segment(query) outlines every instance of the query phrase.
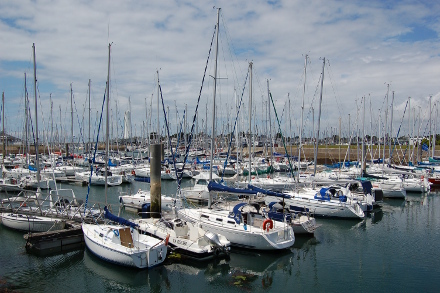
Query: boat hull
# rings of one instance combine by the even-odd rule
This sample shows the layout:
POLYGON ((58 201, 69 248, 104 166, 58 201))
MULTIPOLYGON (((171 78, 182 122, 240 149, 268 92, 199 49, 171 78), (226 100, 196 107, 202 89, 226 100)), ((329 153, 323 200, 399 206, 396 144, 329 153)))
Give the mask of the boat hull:
POLYGON ((272 250, 285 249, 291 247, 294 243, 295 239, 293 230, 290 226, 286 227, 275 227, 268 232, 259 228, 252 227, 248 225, 245 230, 243 225, 238 225, 231 219, 221 223, 216 220, 217 217, 214 213, 211 217, 215 219, 207 219, 204 215, 204 209, 182 209, 178 211, 179 217, 194 223, 198 223, 199 227, 210 232, 220 234, 227 238, 231 243, 232 246, 258 250, 272 250))
POLYGON ((9 228, 21 231, 36 232, 45 232, 51 230, 60 230, 65 228, 65 221, 57 219, 46 217, 42 217, 30 215, 26 215, 9 213, 2 213, 1 218, 3 225, 9 228))
POLYGON ((85 244, 90 251, 98 257, 106 261, 119 265, 130 267, 138 268, 140 269, 153 267, 163 262, 166 256, 167 250, 166 246, 162 243, 153 248, 147 247, 142 247, 135 245, 131 248, 124 246, 112 243, 111 237, 116 237, 109 233, 114 233, 112 228, 104 229, 96 228, 97 225, 91 224, 83 224, 82 227, 84 235, 85 244))

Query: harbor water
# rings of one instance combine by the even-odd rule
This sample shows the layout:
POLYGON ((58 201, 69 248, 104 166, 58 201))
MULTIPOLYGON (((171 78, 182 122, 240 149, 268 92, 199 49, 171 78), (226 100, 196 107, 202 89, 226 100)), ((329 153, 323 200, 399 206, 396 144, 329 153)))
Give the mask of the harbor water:
MULTIPOLYGON (((407 194, 406 200, 385 200, 381 207, 362 220, 316 219, 320 226, 313 237, 296 236, 295 244, 290 249, 278 252, 260 252, 232 249, 229 260, 215 260, 201 263, 193 262, 166 261, 163 265, 147 270, 131 269, 110 264, 97 258, 86 249, 50 256, 38 256, 27 254, 23 234, 0 226, 0 292, 215 292, 422 292, 438 292, 440 285, 440 194, 437 190, 426 194, 407 194)), ((148 189, 148 183, 134 182, 134 184, 108 188, 107 200, 116 212, 119 206, 118 197, 121 192, 134 193, 139 189, 148 189)), ((92 186, 88 202, 105 203, 104 188, 92 186)), ((63 184, 61 188, 72 188, 79 199, 86 199, 87 187, 63 184)), ((176 182, 162 182, 162 194, 172 195, 176 190, 176 182)), ((123 215, 128 218, 137 217, 135 213, 124 211, 123 215)), ((191 181, 184 181, 182 185, 191 185, 191 181)), ((1 198, 7 197, 2 193, 1 198)))

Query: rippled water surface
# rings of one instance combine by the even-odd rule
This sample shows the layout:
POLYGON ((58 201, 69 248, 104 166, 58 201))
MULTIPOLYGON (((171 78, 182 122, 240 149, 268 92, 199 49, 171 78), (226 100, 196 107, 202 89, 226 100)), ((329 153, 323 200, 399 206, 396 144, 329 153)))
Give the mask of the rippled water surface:
MULTIPOLYGON (((149 270, 134 270, 113 265, 99 259, 86 250, 76 251, 53 256, 41 257, 26 254, 23 234, 0 226, 0 290, 14 290, 24 292, 223 292, 308 292, 312 291, 345 292, 389 291, 398 292, 437 292, 440 284, 440 195, 437 191, 426 195, 408 194, 406 200, 385 200, 381 208, 362 220, 317 219, 319 226, 314 238, 296 236, 295 246, 288 250, 274 253, 233 250, 229 261, 223 260, 204 263, 168 263, 149 270)), ((117 208, 119 192, 133 193, 139 189, 148 189, 148 183, 136 182, 131 185, 109 188, 107 201, 117 208)), ((104 188, 92 187, 89 202, 105 203, 104 188)), ((72 185, 62 185, 63 188, 72 188, 78 198, 84 199, 88 188, 72 185)), ((162 184, 162 192, 169 195, 175 193, 175 182, 162 184)), ((124 212, 128 218, 136 215, 124 212)))

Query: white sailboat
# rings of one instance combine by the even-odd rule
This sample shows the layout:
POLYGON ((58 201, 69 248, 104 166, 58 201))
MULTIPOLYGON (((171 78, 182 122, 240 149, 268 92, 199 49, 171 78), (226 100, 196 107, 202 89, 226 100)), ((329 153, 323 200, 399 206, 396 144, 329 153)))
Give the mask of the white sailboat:
MULTIPOLYGON (((58 219, 47 217, 32 215, 33 214, 28 215, 15 213, 2 213, 1 216, 2 223, 7 227, 18 230, 33 232, 40 232, 57 229, 63 229, 65 225, 65 221, 61 221, 58 219)), ((36 176, 36 184, 37 189, 36 196, 36 200, 38 203, 38 198, 40 194, 40 171, 39 167, 38 136, 38 125, 36 118, 36 133, 35 138, 36 158, 37 171, 36 176)), ((34 80, 35 106, 35 113, 37 116, 37 106, 36 83, 36 69, 35 48, 35 44, 33 44, 33 58, 34 80)), ((42 214, 40 206, 39 208, 40 214, 42 214)))
MULTIPOLYGON (((136 225, 127 221, 121 221, 122 218, 117 219, 124 224, 120 225, 116 224, 89 224, 83 223, 82 227, 85 243, 88 249, 98 257, 110 262, 120 265, 138 268, 150 268, 159 264, 165 260, 167 252, 167 245, 168 239, 164 241, 156 239, 147 235, 140 234, 136 228, 136 225)), ((105 207, 106 215, 110 215, 108 211, 105 207)))
MULTIPOLYGON (((193 209, 185 208, 177 210, 177 213, 180 218, 193 223, 204 230, 225 236, 230 241, 233 246, 243 247, 260 250, 269 250, 284 249, 293 245, 295 240, 294 233, 291 227, 285 223, 275 223, 271 220, 268 222, 258 221, 253 218, 251 213, 247 213, 243 214, 239 211, 233 214, 228 210, 220 208, 211 208, 211 203, 212 199, 210 195, 208 203, 208 208, 201 208, 193 209)), ((216 54, 214 74, 213 117, 211 140, 211 157, 210 162, 213 162, 215 130, 215 102, 216 92, 217 70, 218 40, 220 8, 218 8, 217 13, 216 38, 216 54)), ((249 63, 250 81, 249 85, 250 105, 252 100, 252 62, 249 63)), ((210 180, 212 180, 212 164, 210 164, 210 180)), ((251 104, 248 109, 252 110, 251 104)))
POLYGON ((192 223, 184 221, 179 218, 173 218, 169 219, 165 218, 158 219, 145 217, 141 219, 133 220, 133 222, 139 225, 139 229, 141 232, 159 239, 165 239, 169 236, 169 245, 173 251, 198 260, 205 260, 217 257, 224 257, 228 256, 230 247, 230 241, 220 234, 215 234, 211 232, 207 232, 196 225, 192 223))
MULTIPOLYGON (((138 268, 149 268, 164 262, 167 252, 168 237, 165 241, 161 241, 149 236, 140 234, 136 228, 137 225, 126 220, 112 215, 105 206, 105 218, 117 224, 105 223, 107 224, 92 224, 82 223, 82 228, 86 245, 90 251, 99 257, 107 261, 120 265, 138 268)), ((107 202, 107 170, 109 139, 109 104, 110 54, 111 44, 109 44, 108 73, 106 89, 106 140, 105 177, 104 181, 106 202, 107 202)))
POLYGON ((59 230, 64 229, 65 225, 65 221, 60 219, 41 216, 35 215, 29 215, 14 213, 1 213, 1 221, 3 225, 9 228, 16 230, 30 232, 45 232, 51 230, 59 230))
MULTIPOLYGON (((337 198, 331 195, 327 187, 317 190, 310 188, 305 188, 307 189, 286 192, 283 200, 286 206, 291 210, 302 210, 306 212, 310 212, 317 216, 329 217, 352 218, 364 218, 365 214, 358 202, 342 197, 337 198)), ((267 205, 273 202, 279 202, 281 197, 270 195, 266 195, 265 201, 267 205)))
MULTIPOLYGON (((138 192, 132 195, 123 195, 119 196, 119 201, 122 206, 133 208, 141 209, 144 204, 151 203, 151 195, 149 190, 143 190, 139 189, 138 192)), ((180 201, 176 202, 175 198, 165 195, 161 195, 161 209, 164 211, 171 211, 176 204, 180 204, 180 201)))

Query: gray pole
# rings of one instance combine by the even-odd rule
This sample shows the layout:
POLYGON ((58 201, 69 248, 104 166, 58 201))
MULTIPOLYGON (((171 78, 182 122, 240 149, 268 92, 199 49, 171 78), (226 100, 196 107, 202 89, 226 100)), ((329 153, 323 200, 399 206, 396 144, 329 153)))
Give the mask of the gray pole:
POLYGON ((160 130, 159 115, 160 117, 159 110, 159 83, 160 85, 159 78, 159 72, 157 69, 157 138, 156 143, 160 144, 160 130))
POLYGON ((108 74, 106 88, 107 95, 106 104, 106 131, 105 152, 105 201, 106 205, 107 203, 107 196, 108 184, 107 180, 108 175, 107 172, 108 168, 109 150, 109 106, 110 94, 109 89, 110 89, 109 85, 110 79, 110 60, 111 44, 109 44, 108 51, 109 49, 108 56, 108 74))
POLYGON ((302 142, 303 122, 304 104, 305 95, 306 85, 307 62, 308 55, 306 53, 305 57, 304 70, 304 78, 303 93, 301 111, 301 126, 299 130, 299 138, 298 157, 298 170, 297 180, 299 183, 300 167, 301 154, 302 142))
POLYGON ((320 125, 321 113, 321 109, 323 90, 324 73, 325 63, 325 56, 323 59, 322 75, 321 80, 321 87, 320 98, 318 114, 318 126, 316 136, 316 146, 315 148, 316 150, 314 158, 314 176, 316 173, 316 169, 318 152, 319 140, 320 125))
POLYGON ((36 127, 35 142, 36 162, 37 172, 37 180, 38 184, 37 191, 39 191, 40 187, 40 175, 39 156, 39 152, 38 145, 39 147, 38 130, 38 119, 37 112, 38 114, 37 99, 37 94, 36 85, 37 81, 36 74, 36 64, 35 49, 35 45, 33 42, 33 51, 34 71, 34 84, 35 104, 35 123, 36 127))
POLYGON ((269 132, 270 148, 271 152, 270 161, 270 165, 274 164, 273 163, 272 159, 273 157, 273 145, 272 138, 271 121, 271 110, 270 112, 271 105, 270 96, 269 83, 269 79, 267 79, 267 83, 268 99, 268 109, 269 127, 269 132))
POLYGON ((348 114, 348 122, 349 120, 348 125, 348 160, 351 161, 350 154, 351 137, 350 126, 350 114, 348 114))
POLYGON ((382 166, 384 167, 385 157, 385 151, 387 139, 387 130, 388 124, 387 126, 388 118, 388 102, 389 88, 389 84, 387 84, 387 89, 386 102, 385 119, 384 139, 383 157, 383 162, 382 166))
POLYGON ((91 116, 90 118, 91 110, 91 92, 90 94, 91 88, 91 79, 89 79, 88 87, 89 91, 89 110, 88 121, 89 119, 88 126, 88 139, 87 150, 87 154, 91 149, 91 116))
MULTIPOLYGON (((432 125, 431 121, 432 105, 432 96, 430 96, 429 101, 429 141, 428 139, 429 144, 429 148, 430 150, 432 145, 431 140, 432 134, 431 123, 432 125)), ((428 152, 428 157, 429 155, 429 150, 428 152)), ((431 153, 433 154, 433 152, 431 153)), ((431 155, 433 156, 435 155, 431 155)))
POLYGON ((51 130, 50 141, 51 151, 53 151, 53 102, 51 98, 51 93, 50 95, 50 99, 51 115, 51 130))
MULTIPOLYGON (((217 76, 217 67, 218 51, 218 47, 219 25, 219 19, 220 9, 222 8, 218 8, 217 11, 216 37, 216 50, 215 55, 214 74, 214 78, 213 99, 212 127, 211 140, 211 144, 210 165, 209 180, 212 181, 212 171, 214 155, 214 146, 215 136, 216 130, 215 132, 216 104, 216 98, 217 76)), ((211 195, 209 198, 208 204, 208 208, 211 208, 211 195)))
POLYGON ((365 176, 364 175, 366 171, 365 150, 365 97, 363 97, 363 124, 362 141, 362 154, 361 163, 362 169, 361 176, 365 176))
POLYGON ((71 135, 72 149, 74 144, 73 131, 73 94, 72 83, 70 84, 71 92, 71 135))
POLYGON ((5 147, 6 141, 5 129, 4 122, 5 118, 4 111, 4 91, 2 94, 2 119, 3 137, 3 151, 2 162, 2 166, 4 166, 4 161, 6 154, 5 149, 7 148, 5 147))
POLYGON ((26 73, 24 74, 25 80, 25 104, 24 102, 25 106, 25 134, 26 160, 26 166, 29 166, 29 148, 28 139, 29 121, 29 117, 28 106, 29 108, 28 101, 28 96, 26 82, 26 73))
POLYGON ((251 172, 252 168, 251 167, 252 160, 251 155, 251 147, 252 139, 251 141, 252 133, 252 85, 252 67, 253 63, 251 61, 249 64, 249 69, 250 73, 249 78, 249 139, 248 144, 249 164, 248 181, 250 184, 251 180, 251 172))
POLYGON ((390 124, 390 128, 389 151, 389 161, 390 165, 392 163, 391 152, 393 137, 393 111, 394 95, 394 91, 392 91, 392 98, 391 107, 390 124))
POLYGON ((411 158, 411 124, 411 109, 410 105, 411 97, 409 97, 408 100, 408 110, 409 115, 408 116, 408 165, 410 164, 411 158))

